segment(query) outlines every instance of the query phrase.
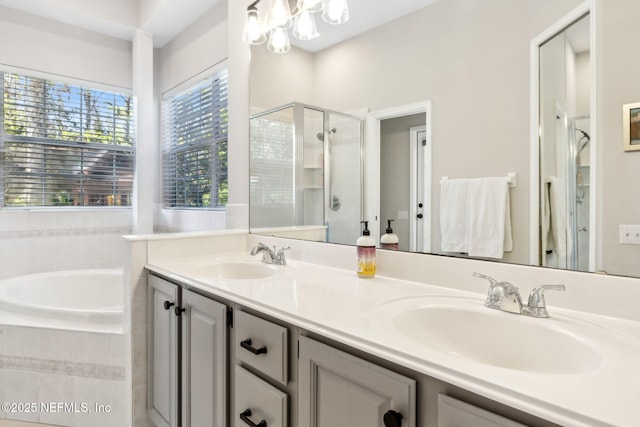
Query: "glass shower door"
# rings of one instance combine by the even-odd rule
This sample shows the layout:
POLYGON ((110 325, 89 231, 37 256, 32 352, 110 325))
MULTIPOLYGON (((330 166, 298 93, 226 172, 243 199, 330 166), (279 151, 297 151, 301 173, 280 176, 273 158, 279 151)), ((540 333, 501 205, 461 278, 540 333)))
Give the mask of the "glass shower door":
POLYGON ((351 244, 355 243, 360 234, 360 223, 362 216, 363 197, 362 160, 362 121, 357 118, 336 113, 328 113, 327 125, 325 129, 325 168, 327 172, 325 178, 325 222, 327 226, 327 241, 332 243, 351 244))

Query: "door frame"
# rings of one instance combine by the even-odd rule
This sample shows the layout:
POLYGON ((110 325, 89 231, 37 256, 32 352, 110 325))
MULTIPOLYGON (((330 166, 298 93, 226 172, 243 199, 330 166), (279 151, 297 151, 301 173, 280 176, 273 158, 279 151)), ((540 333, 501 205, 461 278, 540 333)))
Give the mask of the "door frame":
MULTIPOLYGON (((369 221, 369 228, 371 232, 371 236, 378 242, 380 237, 380 129, 382 120, 391 119, 421 113, 425 113, 426 134, 428 145, 432 146, 431 127, 431 101, 428 100, 420 102, 371 112, 367 115, 366 122, 365 157, 366 159, 365 166, 365 183, 366 203, 363 219, 369 221)), ((429 222, 429 229, 431 225, 429 222)))
POLYGON ((590 67, 591 71, 590 128, 589 132, 591 136, 590 153, 591 168, 590 173, 590 190, 589 271, 595 271, 601 269, 602 259, 602 252, 601 245, 595 244, 602 241, 602 222, 601 207, 598 207, 601 184, 600 162, 601 150, 599 143, 597 121, 599 113, 600 94, 597 83, 598 79, 597 64, 599 52, 596 37, 596 29, 598 18, 595 0, 585 0, 585 1, 541 33, 532 39, 530 45, 530 195, 529 264, 536 266, 541 264, 540 243, 541 196, 540 157, 540 121, 539 72, 540 60, 539 47, 584 15, 590 13, 590 67))
POLYGON ((432 180, 432 152, 430 140, 426 133, 427 129, 426 125, 410 127, 410 192, 409 221, 409 249, 412 253, 417 251, 418 241, 422 237, 423 253, 431 253, 431 223, 432 207, 431 198, 432 190, 431 186, 432 180), (425 207, 422 209, 423 235, 417 236, 417 225, 418 203, 422 200, 425 207), (422 183, 418 183, 418 162, 420 153, 422 153, 423 159, 422 165, 424 170, 430 172, 423 174, 422 183), (418 133, 425 131, 426 143, 423 151, 420 150, 420 142, 418 138, 418 133), (418 190, 422 184, 422 197, 418 197, 418 190))

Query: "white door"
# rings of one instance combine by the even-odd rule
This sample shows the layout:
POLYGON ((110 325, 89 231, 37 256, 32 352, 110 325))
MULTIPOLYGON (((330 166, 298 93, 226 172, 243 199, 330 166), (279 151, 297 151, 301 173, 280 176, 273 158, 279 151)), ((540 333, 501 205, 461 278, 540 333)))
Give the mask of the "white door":
POLYGON ((426 126, 417 126, 410 128, 410 172, 411 176, 410 195, 410 250, 413 252, 431 252, 431 231, 431 144, 428 138, 427 130, 426 126))

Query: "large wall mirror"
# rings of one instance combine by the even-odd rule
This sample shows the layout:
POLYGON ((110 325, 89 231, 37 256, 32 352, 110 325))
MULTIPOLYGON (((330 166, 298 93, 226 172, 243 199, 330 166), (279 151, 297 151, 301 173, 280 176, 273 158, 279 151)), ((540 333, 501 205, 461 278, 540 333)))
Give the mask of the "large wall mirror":
MULTIPOLYGON (((628 54, 640 32, 630 16, 640 14, 640 4, 634 0, 606 1, 558 0, 425 0, 417 10, 327 47, 298 45, 285 55, 272 54, 263 46, 251 46, 250 110, 256 118, 275 117, 290 119, 288 134, 307 135, 297 150, 290 141, 292 163, 296 159, 303 168, 298 172, 294 162, 285 179, 298 175, 308 188, 297 193, 297 218, 315 218, 310 228, 303 222, 282 223, 283 215, 271 224, 267 210, 279 208, 269 203, 270 188, 261 189, 259 207, 252 192, 250 203, 251 233, 287 235, 286 230, 301 238, 327 241, 340 234, 339 243, 354 244, 363 218, 367 220, 378 235, 383 233, 390 218, 402 249, 442 254, 440 204, 442 178, 505 177, 514 172, 517 182, 509 190, 512 244, 499 261, 640 277, 640 246, 621 244, 619 230, 621 224, 640 224, 640 198, 629 198, 636 182, 640 182, 640 153, 624 152, 622 138, 622 105, 640 101, 640 89, 635 81, 640 59, 628 54), (558 222, 551 224, 552 209, 543 205, 553 198, 565 201, 552 218, 563 217, 561 239, 558 222), (330 173, 328 162, 345 162, 352 175, 340 178, 342 172, 330 173), (336 214, 343 207, 348 214, 333 231, 325 213, 336 214), (550 189, 551 178, 565 182, 561 193, 550 189), (295 128, 294 109, 309 125, 295 128), (421 176, 414 176, 416 158, 424 160, 421 176), (345 154, 338 160, 330 160, 329 150, 345 154), (428 185, 415 196, 416 182, 428 185), (327 119, 333 114, 343 121, 338 125, 327 119), (372 125, 379 140, 371 145, 372 125), (372 210, 370 199, 379 198, 378 206, 372 210), (377 181, 366 172, 378 169, 377 181), (532 70, 534 48, 538 66, 532 70), (380 112, 406 111, 395 116, 380 112), (375 157, 365 151, 377 148, 375 157), (421 213, 422 224, 414 219, 421 213), (364 153, 357 151, 359 140, 364 153)), ((353 25, 368 17, 380 2, 364 1, 364 12, 351 0, 353 25)), ((260 168, 251 168, 251 183, 266 182, 260 168)), ((257 152, 253 137, 266 129, 252 126, 252 159, 257 152)), ((284 125, 271 123, 271 130, 284 125)), ((270 146, 268 138, 260 149, 270 146)))

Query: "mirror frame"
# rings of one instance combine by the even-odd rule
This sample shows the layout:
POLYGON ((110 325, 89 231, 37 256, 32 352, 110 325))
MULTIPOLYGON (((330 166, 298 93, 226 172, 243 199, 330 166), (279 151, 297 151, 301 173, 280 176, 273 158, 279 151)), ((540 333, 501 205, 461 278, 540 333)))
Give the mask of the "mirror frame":
POLYGON ((592 227, 589 231, 589 272, 595 272, 601 268, 602 258, 598 245, 602 240, 601 224, 599 220, 601 212, 598 212, 597 206, 600 199, 600 182, 597 177, 601 175, 600 155, 598 131, 598 111, 597 107, 600 97, 597 86, 597 61, 596 27, 597 17, 595 0, 587 0, 581 4, 533 39, 530 46, 530 178, 530 235, 529 264, 533 266, 540 266, 540 234, 539 223, 541 215, 540 208, 540 179, 539 175, 540 167, 540 69, 540 47, 545 43, 577 21, 582 17, 589 14, 591 24, 589 29, 591 78, 590 87, 591 92, 590 103, 590 133, 593 143, 589 146, 591 159, 590 182, 595 184, 591 189, 590 217, 595 218, 596 227, 592 227))

